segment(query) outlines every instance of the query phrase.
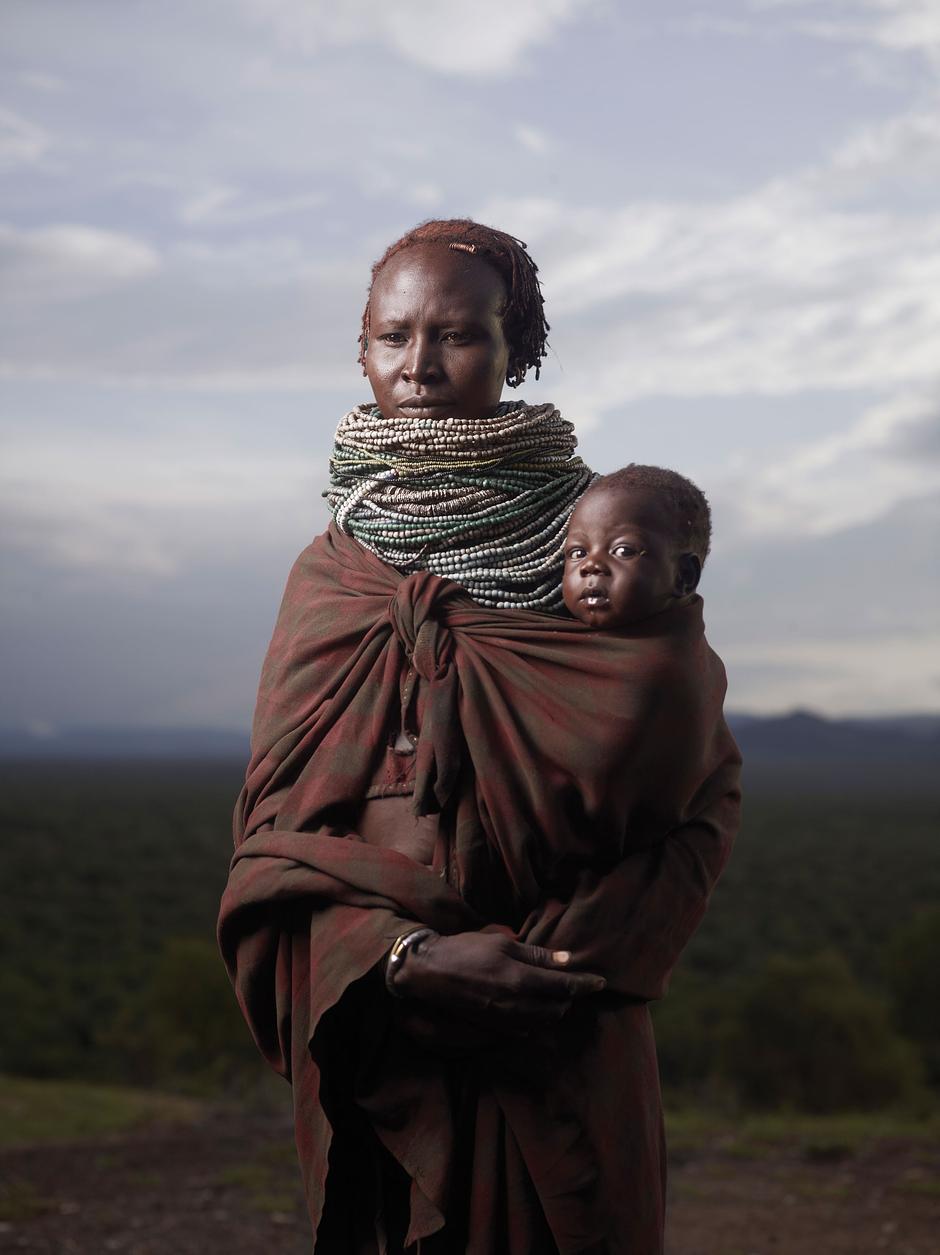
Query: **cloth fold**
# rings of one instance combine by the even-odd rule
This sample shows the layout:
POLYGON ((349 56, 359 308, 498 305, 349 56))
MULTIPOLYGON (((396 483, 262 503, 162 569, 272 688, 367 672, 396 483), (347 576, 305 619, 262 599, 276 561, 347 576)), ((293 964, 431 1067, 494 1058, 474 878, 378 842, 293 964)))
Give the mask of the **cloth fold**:
MULTIPOLYGON (((482 928, 571 951, 573 965, 605 975, 609 991, 578 1006, 551 1039, 488 1054, 475 1064, 481 1091, 498 1104, 524 1159, 560 1252, 658 1252, 662 1234, 662 1131, 655 1054, 645 1000, 663 995, 671 968, 697 925, 730 850, 737 822, 739 755, 722 716, 724 669, 705 641, 699 598, 622 633, 594 633, 577 622, 538 612, 483 610, 454 584, 422 571, 405 577, 333 527, 303 552, 291 575, 262 675, 249 768, 235 818, 236 851, 220 914, 219 939, 244 1013, 268 1062, 294 1083, 297 1142, 314 1229, 322 1212, 331 1138, 328 1075, 321 1073, 319 1043, 344 992, 368 975, 406 925, 417 921, 445 934, 482 928), (403 678, 413 669, 422 691, 414 808, 421 815, 448 806, 452 840, 443 877, 399 854, 355 839, 355 815, 400 725, 403 678)), ((389 999, 376 998, 363 1032, 384 1045, 360 1079, 357 1098, 379 1137, 412 1178, 411 1240, 437 1232, 446 1222, 454 1156, 448 1061, 417 1049, 396 1023, 389 999)), ((503 1250, 498 1234, 480 1252, 503 1250)))

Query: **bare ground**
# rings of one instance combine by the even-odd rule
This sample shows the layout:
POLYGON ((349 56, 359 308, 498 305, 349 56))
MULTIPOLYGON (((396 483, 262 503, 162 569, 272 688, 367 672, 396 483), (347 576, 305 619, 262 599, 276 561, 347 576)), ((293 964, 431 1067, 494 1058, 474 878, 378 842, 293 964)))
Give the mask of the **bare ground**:
MULTIPOLYGON (((280 1119, 216 1115, 191 1126, 148 1130, 65 1145, 48 1145, 0 1151, 0 1251, 49 1255, 309 1255, 310 1243, 289 1130, 280 1119)), ((835 1144, 810 1146, 796 1137, 752 1146, 718 1135, 677 1151, 671 1172, 667 1255, 940 1255, 940 1145, 925 1138, 876 1138, 855 1148, 835 1144)))

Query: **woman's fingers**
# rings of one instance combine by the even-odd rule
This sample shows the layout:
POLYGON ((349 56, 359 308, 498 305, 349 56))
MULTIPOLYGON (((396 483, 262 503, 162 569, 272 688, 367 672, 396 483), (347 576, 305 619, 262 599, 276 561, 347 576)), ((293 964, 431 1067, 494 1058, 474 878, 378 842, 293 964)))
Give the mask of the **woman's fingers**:
POLYGON ((552 969, 563 968, 570 963, 570 952, 566 950, 552 950, 536 945, 530 945, 517 941, 511 940, 506 943, 508 952, 511 957, 530 965, 552 969))
POLYGON ((510 957, 530 966, 563 977, 563 981, 552 982, 552 986, 543 986, 548 993, 553 986, 560 996, 563 989, 572 998, 586 994, 599 992, 606 987, 606 980, 597 974, 572 972, 568 968, 571 956, 568 950, 551 950, 545 947, 529 945, 512 940, 508 945, 510 957))
POLYGON ((606 980, 599 975, 587 973, 578 973, 520 966, 514 974, 514 991, 519 997, 532 996, 564 1000, 572 1000, 586 995, 601 992, 606 986, 606 980))

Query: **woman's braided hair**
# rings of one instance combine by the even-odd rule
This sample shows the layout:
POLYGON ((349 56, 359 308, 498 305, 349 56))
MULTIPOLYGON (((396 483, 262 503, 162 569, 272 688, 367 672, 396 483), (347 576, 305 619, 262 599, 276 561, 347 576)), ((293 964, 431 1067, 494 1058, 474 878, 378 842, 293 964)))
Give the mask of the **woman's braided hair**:
POLYGON ((369 298, 363 311, 359 358, 364 374, 369 332, 371 290, 380 271, 393 256, 409 246, 430 243, 442 243, 458 251, 481 257, 497 271, 505 282, 508 296, 502 315, 503 329, 510 351, 506 382, 510 388, 522 383, 529 368, 535 368, 535 378, 539 378, 541 360, 547 355, 547 335, 550 328, 546 322, 537 266, 527 251, 525 243, 506 233, 468 219, 447 219, 424 221, 394 242, 373 266, 369 298))

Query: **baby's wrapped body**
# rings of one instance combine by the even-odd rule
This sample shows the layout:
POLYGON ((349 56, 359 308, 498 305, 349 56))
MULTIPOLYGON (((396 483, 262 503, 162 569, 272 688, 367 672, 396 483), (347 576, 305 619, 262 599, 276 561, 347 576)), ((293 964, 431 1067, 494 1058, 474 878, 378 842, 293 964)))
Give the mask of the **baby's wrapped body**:
MULTIPOLYGON (((671 968, 698 923, 729 852, 737 820, 739 758, 722 716, 724 668, 705 643, 698 598, 626 633, 595 633, 578 623, 537 612, 481 610, 454 585, 425 573, 405 578, 333 529, 304 552, 291 577, 262 680, 250 768, 237 827, 238 847, 221 913, 220 938, 246 1015, 269 1062, 293 1081, 298 1146, 319 1250, 328 1251, 331 1226, 346 1224, 359 1182, 371 1179, 358 1201, 386 1206, 379 1225, 428 1251, 546 1252, 625 1252, 654 1255, 662 1245, 663 1146, 655 1051, 645 1002, 662 994, 671 968), (395 937, 418 922, 444 934, 484 930, 571 953, 573 967, 605 976, 607 991, 580 1001, 551 1034, 453 1059, 405 1031, 410 1004, 387 996, 380 963, 395 937), (392 748, 403 721, 418 736, 413 756, 392 748), (358 1057, 335 1058, 351 1039, 344 1017, 354 1017, 358 1057), (341 1160, 368 1148, 355 1173, 341 1160)), ((352 1250, 380 1250, 372 1216, 352 1250)))

